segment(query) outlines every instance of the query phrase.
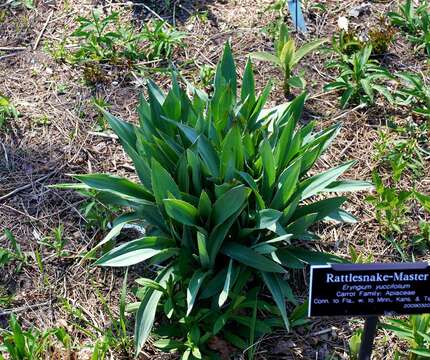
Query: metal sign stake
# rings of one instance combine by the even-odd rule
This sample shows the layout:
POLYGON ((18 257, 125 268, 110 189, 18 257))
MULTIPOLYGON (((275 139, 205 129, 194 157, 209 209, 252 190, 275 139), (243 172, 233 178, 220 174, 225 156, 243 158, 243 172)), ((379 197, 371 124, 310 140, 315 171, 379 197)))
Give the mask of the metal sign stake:
POLYGON ((359 360, 371 360, 371 356, 372 352, 374 339, 376 334, 378 323, 379 321, 378 316, 370 316, 366 318, 363 332, 361 340, 359 355, 359 360))

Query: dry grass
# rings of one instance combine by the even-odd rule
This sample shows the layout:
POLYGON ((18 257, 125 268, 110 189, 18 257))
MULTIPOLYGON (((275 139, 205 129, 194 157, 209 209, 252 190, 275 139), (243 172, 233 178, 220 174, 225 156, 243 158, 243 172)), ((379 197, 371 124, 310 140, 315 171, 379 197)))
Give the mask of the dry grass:
MULTIPOLYGON (((76 322, 64 305, 65 301, 82 310, 88 320, 101 329, 109 328, 110 320, 96 290, 103 294, 112 311, 116 313, 123 271, 92 268, 88 262, 82 262, 80 254, 94 245, 103 235, 98 229, 88 229, 79 209, 84 200, 75 193, 53 189, 47 186, 69 180, 67 173, 107 172, 134 178, 133 166, 115 139, 96 133, 97 114, 92 104, 92 97, 101 97, 111 105, 110 111, 134 122, 138 94, 142 91, 138 83, 139 74, 130 75, 119 69, 109 69, 107 81, 93 86, 85 85, 81 68, 53 61, 47 50, 55 46, 75 28, 76 15, 88 14, 94 6, 101 5, 107 11, 115 9, 123 12, 123 21, 133 20, 137 24, 154 15, 143 6, 133 8, 126 4, 103 1, 99 4, 77 0, 57 2, 40 0, 35 10, 5 12, 0 27, 0 47, 10 48, 0 52, 0 92, 8 96, 22 114, 20 118, 7 124, 7 129, 0 131, 0 229, 9 228, 27 253, 33 254, 18 276, 9 269, 1 270, 1 288, 14 296, 7 308, 19 315, 25 326, 33 325, 42 328, 63 325, 74 335, 76 344, 84 345, 92 340, 76 326, 76 322), (40 239, 51 234, 61 223, 64 227, 68 256, 58 258, 53 251, 37 244, 40 239), (41 272, 33 256, 39 248, 45 269, 41 272)), ((189 34, 185 41, 187 46, 175 53, 173 61, 190 81, 197 80, 200 65, 217 63, 225 41, 231 38, 240 75, 249 52, 271 48, 271 40, 259 30, 274 21, 273 15, 263 10, 270 4, 270 0, 193 1, 179 1, 173 13, 158 13, 189 34), (198 11, 207 11, 207 22, 192 16, 198 11)), ((372 155, 372 147, 378 136, 376 131, 391 118, 408 122, 407 114, 392 108, 381 100, 374 108, 340 110, 335 94, 322 94, 322 86, 335 75, 323 67, 329 55, 320 52, 317 56, 310 56, 300 66, 305 71, 311 97, 307 104, 305 120, 316 120, 320 128, 336 122, 343 123, 343 131, 318 164, 318 168, 327 168, 349 159, 357 159, 357 164, 348 175, 357 179, 369 179, 376 164, 372 155)), ((340 359, 346 359, 348 350, 347 340, 354 329, 362 326, 362 320, 326 319, 312 321, 309 326, 290 334, 280 332, 263 339, 256 345, 261 359, 325 359, 334 354, 340 359)), ((364 201, 366 193, 350 196, 348 208, 360 221, 353 225, 324 225, 317 230, 322 239, 315 244, 317 248, 347 256, 350 245, 365 255, 373 255, 376 261, 397 261, 399 256, 380 235, 380 227, 375 220, 372 207, 364 201)), ((355 0, 341 2, 327 0, 325 14, 308 7, 305 12, 309 20, 309 37, 330 37, 336 30, 337 19, 361 1, 355 0)), ((428 71, 422 58, 413 54, 408 43, 398 38, 383 60, 390 70, 428 71)), ((352 25, 366 32, 381 15, 394 7, 394 1, 371 2, 371 14, 352 20, 352 25)), ((375 359, 391 359, 394 348, 390 335, 381 330, 376 343, 375 359)), ((280 80, 278 72, 267 64, 259 63, 255 65, 258 88, 262 88, 270 78, 280 80)), ((427 162, 425 174, 419 181, 407 178, 403 186, 412 187, 413 181, 418 189, 426 191, 430 183, 430 170, 427 162)), ((271 102, 278 104, 284 101, 281 87, 278 83, 271 95, 271 102)), ((154 80, 163 87, 169 87, 169 79, 164 75, 153 75, 154 80)), ((149 345, 142 359, 160 359, 149 345)), ((131 355, 112 352, 111 359, 131 359, 131 355)), ((0 309, 0 324, 5 325, 6 315, 0 309)), ((407 230, 414 234, 417 225, 414 221, 407 230)), ((76 358, 85 360, 85 352, 78 352, 76 358)), ((0 246, 6 246, 6 237, 0 237, 0 246)), ((156 0, 147 5, 157 11, 156 0)), ((305 36, 296 34, 303 41, 305 36)))

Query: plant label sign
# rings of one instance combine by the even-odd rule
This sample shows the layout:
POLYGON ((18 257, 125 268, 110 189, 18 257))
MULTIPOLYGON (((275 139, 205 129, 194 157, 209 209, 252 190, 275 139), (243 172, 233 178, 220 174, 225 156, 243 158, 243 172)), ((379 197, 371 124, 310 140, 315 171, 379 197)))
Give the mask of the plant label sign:
POLYGON ((428 263, 401 263, 379 264, 339 264, 311 266, 310 275, 309 316, 349 316, 392 315, 430 313, 430 268, 428 263))

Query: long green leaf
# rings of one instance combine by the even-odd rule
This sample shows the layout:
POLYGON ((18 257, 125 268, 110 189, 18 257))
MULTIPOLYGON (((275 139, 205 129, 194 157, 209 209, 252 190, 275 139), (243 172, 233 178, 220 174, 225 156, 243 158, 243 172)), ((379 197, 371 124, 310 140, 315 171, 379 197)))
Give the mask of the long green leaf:
POLYGON ((196 272, 195 272, 190 281, 187 290, 187 311, 186 315, 188 316, 191 312, 193 308, 198 292, 204 280, 208 275, 210 273, 200 270, 196 272))
POLYGON ((285 298, 282 290, 279 284, 277 279, 278 275, 272 273, 262 272, 262 276, 265 283, 271 293, 274 300, 277 306, 280 311, 286 329, 289 330, 289 322, 287 313, 286 309, 285 298))
POLYGON ((198 210, 192 205, 185 201, 176 199, 164 199, 163 201, 167 214, 172 218, 182 224, 187 225, 194 226, 192 225, 197 225, 198 221, 198 210))
POLYGON ((273 261, 264 256, 259 254, 253 250, 247 247, 233 242, 225 243, 221 249, 222 253, 239 262, 250 267, 266 272, 284 273, 285 271, 282 267, 273 261))
POLYGON ((142 262, 160 253, 164 250, 175 246, 175 242, 168 238, 152 236, 153 237, 145 237, 125 243, 113 249, 104 255, 99 260, 95 261, 95 265, 116 267, 125 266, 130 266, 142 262))
POLYGON ((211 221, 214 225, 218 225, 223 223, 235 213, 240 209, 248 197, 250 193, 250 189, 242 185, 240 185, 233 188, 222 195, 215 203, 213 207, 211 217, 211 221))
MULTIPOLYGON (((135 350, 136 356, 138 356, 150 334, 154 322, 158 304, 163 293, 152 289, 149 289, 146 293, 144 298, 140 304, 136 316, 135 329, 134 333, 135 337, 135 350)), ((173 268, 165 268, 155 280, 164 288, 168 279, 173 271, 173 268)))

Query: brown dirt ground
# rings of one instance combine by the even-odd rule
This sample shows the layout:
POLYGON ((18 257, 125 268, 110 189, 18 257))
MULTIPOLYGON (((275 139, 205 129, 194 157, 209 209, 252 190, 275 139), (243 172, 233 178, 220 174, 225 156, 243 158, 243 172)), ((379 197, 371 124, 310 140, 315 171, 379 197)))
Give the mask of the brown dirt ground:
MULTIPOLYGON (((71 0, 67 1, 39 0, 36 9, 4 12, 0 26, 0 47, 25 47, 21 50, 0 51, 0 92, 9 97, 22 115, 19 119, 8 122, 7 129, 0 132, 0 229, 9 228, 31 258, 18 276, 7 268, 0 271, 2 289, 14 297, 8 307, 17 313, 25 326, 35 325, 41 328, 63 325, 74 335, 76 344, 84 345, 91 339, 76 327, 62 304, 66 300, 76 308, 80 308, 94 325, 104 330, 111 322, 95 290, 101 292, 116 314, 123 271, 94 268, 80 261, 79 254, 94 245, 103 235, 98 229, 87 229, 79 208, 84 200, 76 193, 48 188, 51 184, 69 181, 68 173, 106 172, 135 178, 132 165, 115 139, 97 134, 97 115, 91 100, 93 96, 103 97, 111 106, 111 111, 130 121, 136 120, 135 108, 141 88, 138 81, 139 73, 132 76, 113 68, 105 82, 93 86, 85 85, 81 68, 53 61, 47 49, 54 47, 76 27, 75 18, 80 14, 88 14, 94 6, 103 6, 106 11, 121 10, 124 21, 132 17, 137 25, 153 14, 141 7, 134 8, 124 3, 71 0), (61 223, 64 227, 68 256, 58 258, 53 251, 39 245, 38 240, 48 235, 61 223), (39 271, 33 254, 38 248, 41 252, 44 266, 43 272, 39 271), (50 16, 37 48, 32 49, 50 16)), ((263 10, 272 2, 268 0, 192 1, 176 1, 175 13, 158 13, 188 33, 185 47, 175 52, 173 61, 191 81, 198 78, 198 65, 216 64, 226 40, 231 39, 237 61, 238 70, 241 75, 248 53, 271 48, 271 40, 259 30, 274 21, 274 15, 263 10), (199 11, 207 11, 208 21, 200 20, 192 15, 199 11)), ((405 123, 412 116, 403 109, 394 109, 381 99, 373 108, 340 110, 335 94, 322 94, 322 86, 335 76, 323 66, 329 55, 320 52, 304 60, 300 66, 305 72, 311 97, 306 106, 306 119, 317 120, 318 126, 325 127, 335 122, 343 123, 343 131, 317 165, 320 170, 353 158, 357 160, 356 166, 347 174, 350 178, 369 179, 376 165, 372 150, 379 129, 390 118, 405 123)), ((278 332, 263 339, 256 345, 260 359, 309 359, 348 358, 348 339, 353 330, 362 326, 361 319, 320 319, 293 333, 278 332)), ((360 221, 353 225, 321 225, 317 231, 321 238, 315 246, 347 257, 349 245, 364 255, 373 255, 376 261, 397 261, 400 257, 380 235, 380 225, 375 221, 373 208, 364 201, 366 194, 352 195, 347 207, 360 221)), ((327 7, 327 12, 321 13, 311 7, 312 1, 305 1, 305 14, 308 20, 309 38, 330 37, 336 30, 338 17, 347 15, 348 9, 360 4, 359 0, 337 1, 319 1, 327 7)), ((428 71, 422 57, 415 55, 407 42, 398 37, 383 60, 390 70, 428 71)), ((390 1, 371 2, 371 14, 350 19, 353 26, 365 31, 375 23, 379 16, 396 5, 390 1)), ((391 334, 381 330, 376 342, 375 359, 392 359, 395 344, 391 334)), ((280 81, 279 75, 269 64, 255 63, 258 88, 262 88, 270 78, 280 81)), ((408 176, 402 185, 410 188, 414 182, 419 190, 428 192, 430 181, 430 169, 427 161, 424 176, 417 181, 408 176)), ((280 85, 276 84, 270 99, 274 105, 284 101, 280 85)), ((149 345, 141 359, 162 359, 149 345)), ((168 76, 156 74, 152 78, 164 87, 170 86, 168 76)), ((129 359, 131 355, 112 352, 111 359, 129 359)), ((407 234, 416 233, 417 221, 411 221, 407 234)), ((157 0, 144 3, 157 11, 157 0)), ((5 315, 0 311, 0 326, 5 324, 5 315)), ((6 246, 6 237, 0 237, 0 246, 6 246)), ((76 358, 85 359, 85 352, 78 352, 76 358)), ((426 216, 413 209, 413 217, 426 216)), ((296 38, 303 42, 304 36, 296 33, 296 38)))

